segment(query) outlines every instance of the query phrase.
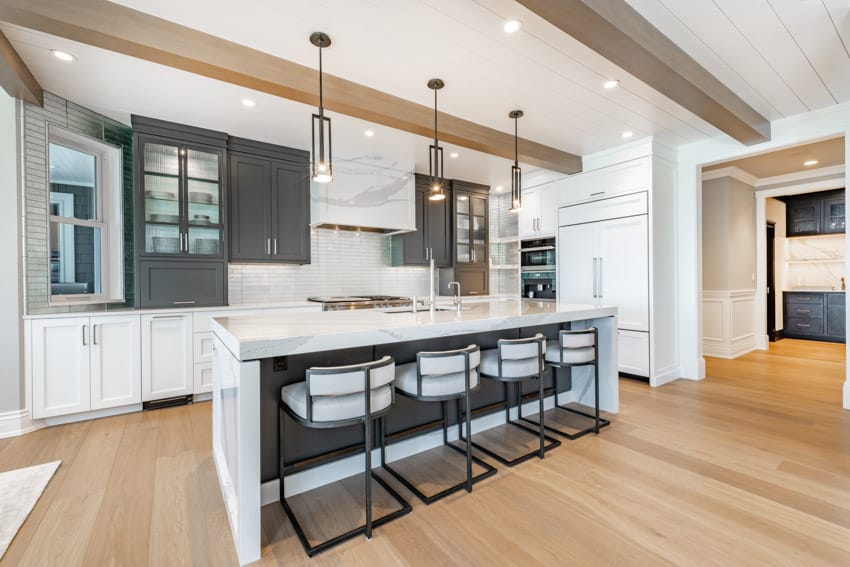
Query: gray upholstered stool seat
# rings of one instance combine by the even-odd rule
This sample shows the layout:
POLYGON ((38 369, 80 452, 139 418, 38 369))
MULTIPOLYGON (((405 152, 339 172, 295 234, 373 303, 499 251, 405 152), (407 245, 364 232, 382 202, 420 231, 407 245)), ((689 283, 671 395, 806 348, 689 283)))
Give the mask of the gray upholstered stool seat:
MULTIPOLYGON (((332 396, 315 396, 312 405, 312 421, 317 422, 328 422, 358 418, 365 416, 365 401, 363 393, 332 396)), ((307 410, 308 400, 306 382, 299 382, 282 388, 281 399, 297 415, 307 421, 307 410)), ((388 408, 393 403, 391 386, 387 385, 371 390, 371 412, 378 412, 388 408)))
MULTIPOLYGON (((475 345, 470 345, 465 348, 456 350, 418 353, 416 362, 396 367, 396 385, 399 393, 421 402, 440 402, 444 446, 463 454, 466 459, 466 478, 434 494, 427 495, 394 467, 386 462, 386 441, 384 428, 382 428, 381 443, 382 466, 427 505, 465 487, 467 491, 472 491, 472 484, 495 473, 496 469, 490 465, 472 456, 471 444, 467 442, 464 450, 448 442, 448 427, 447 404, 450 400, 457 400, 457 417, 458 437, 463 439, 461 407, 463 405, 467 432, 470 427, 469 393, 480 386, 480 377, 478 369, 481 357, 479 348, 475 345), (473 477, 472 470, 472 462, 484 469, 483 473, 473 477)), ((405 431, 395 433, 404 435, 405 431)))
POLYGON ((394 393, 395 365, 392 357, 386 356, 379 360, 355 365, 332 367, 312 367, 306 370, 306 380, 284 386, 281 390, 281 398, 279 418, 279 431, 281 443, 284 438, 284 414, 288 415, 299 424, 311 428, 333 428, 362 424, 364 429, 365 485, 365 524, 315 545, 311 545, 285 496, 285 448, 280 444, 280 501, 309 557, 361 533, 371 540, 372 528, 410 512, 411 507, 398 493, 372 471, 371 457, 373 432, 372 423, 375 419, 381 420, 391 409, 395 400, 394 393), (379 483, 401 507, 374 521, 372 517, 372 479, 379 483))
MULTIPOLYGON (((546 451, 559 445, 559 441, 545 435, 543 422, 539 423, 537 432, 517 421, 512 421, 510 416, 511 404, 508 387, 510 383, 518 383, 528 380, 537 380, 540 415, 543 415, 544 392, 543 381, 545 370, 544 362, 547 342, 544 335, 538 333, 534 337, 519 339, 498 339, 497 348, 481 351, 481 375, 485 378, 503 382, 505 402, 506 423, 539 436, 539 448, 511 459, 477 442, 471 443, 478 449, 508 466, 512 466, 535 456, 543 458, 546 451)), ((519 418, 522 419, 522 394, 520 385, 516 385, 515 390, 519 418)))

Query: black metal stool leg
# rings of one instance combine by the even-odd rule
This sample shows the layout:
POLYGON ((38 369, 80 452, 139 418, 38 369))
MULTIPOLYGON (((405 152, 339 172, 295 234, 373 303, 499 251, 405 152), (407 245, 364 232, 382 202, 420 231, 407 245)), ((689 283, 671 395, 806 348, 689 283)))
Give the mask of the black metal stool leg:
MULTIPOLYGON (((367 415, 364 422, 365 450, 365 489, 366 511, 365 536, 368 541, 372 539, 372 508, 371 477, 372 469, 371 462, 372 436, 371 416, 367 415)), ((365 393, 368 397, 369 392, 365 393)))
POLYGON ((544 391, 543 376, 542 374, 538 376, 539 388, 539 436, 540 434, 539 443, 539 458, 543 459, 544 457, 545 436, 544 429, 544 391))

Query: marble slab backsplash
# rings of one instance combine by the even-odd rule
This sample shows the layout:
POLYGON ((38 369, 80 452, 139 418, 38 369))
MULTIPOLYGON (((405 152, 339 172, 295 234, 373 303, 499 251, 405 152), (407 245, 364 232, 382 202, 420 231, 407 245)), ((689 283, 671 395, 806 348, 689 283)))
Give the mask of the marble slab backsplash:
POLYGON ((786 284, 789 289, 809 288, 840 289, 840 280, 845 274, 845 234, 831 236, 801 237, 790 238, 786 239, 786 284))

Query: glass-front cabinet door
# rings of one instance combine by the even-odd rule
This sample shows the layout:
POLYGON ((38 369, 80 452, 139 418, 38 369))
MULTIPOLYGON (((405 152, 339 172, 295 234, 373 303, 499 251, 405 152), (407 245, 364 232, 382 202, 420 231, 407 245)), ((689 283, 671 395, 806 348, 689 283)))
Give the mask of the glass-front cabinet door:
POLYGON ((221 167, 222 155, 218 150, 206 150, 158 141, 142 141, 142 171, 144 223, 144 254, 156 256, 194 256, 221 257, 223 251, 221 219, 222 215, 221 167))
POLYGON ((456 264, 487 264, 488 237, 487 230, 488 201, 486 196, 463 191, 455 191, 455 211, 456 243, 455 260, 456 264))
POLYGON ((823 202, 823 215, 822 222, 823 232, 828 233, 845 233, 845 202, 843 197, 840 198, 828 199, 823 202))

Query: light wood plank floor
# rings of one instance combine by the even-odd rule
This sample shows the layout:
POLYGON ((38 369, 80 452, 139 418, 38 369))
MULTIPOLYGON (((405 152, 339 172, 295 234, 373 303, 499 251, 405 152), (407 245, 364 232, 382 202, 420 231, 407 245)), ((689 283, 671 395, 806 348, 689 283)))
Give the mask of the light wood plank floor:
MULTIPOLYGON (((844 345, 785 340, 771 346, 770 353, 753 353, 735 361, 708 359, 708 381, 682 381, 654 390, 638 382, 622 382, 621 414, 599 437, 588 436, 550 451, 544 461, 533 460, 479 483, 472 494, 460 493, 427 507, 410 498, 414 513, 377 530, 371 543, 359 538, 307 561, 278 504, 265 507, 263 564, 308 565, 758 565, 850 565, 850 412, 840 409, 844 367, 844 345)), ((0 471, 58 459, 65 461, 7 552, 2 566, 23 565, 235 565, 234 552, 210 453, 210 404, 195 405, 51 428, 19 438, 0 440, 0 471)))

